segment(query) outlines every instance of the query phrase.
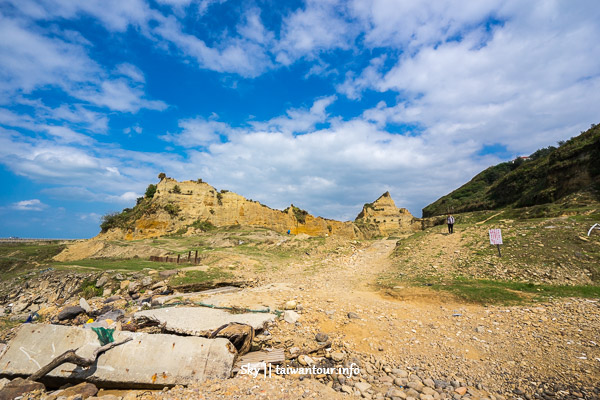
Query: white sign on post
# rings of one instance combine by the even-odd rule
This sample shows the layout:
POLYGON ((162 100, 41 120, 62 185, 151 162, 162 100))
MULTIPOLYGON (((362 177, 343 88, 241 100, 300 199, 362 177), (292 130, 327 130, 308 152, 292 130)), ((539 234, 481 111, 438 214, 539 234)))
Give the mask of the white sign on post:
POLYGON ((499 245, 503 244, 502 241, 501 229, 490 229, 489 231, 490 243, 493 245, 499 245))

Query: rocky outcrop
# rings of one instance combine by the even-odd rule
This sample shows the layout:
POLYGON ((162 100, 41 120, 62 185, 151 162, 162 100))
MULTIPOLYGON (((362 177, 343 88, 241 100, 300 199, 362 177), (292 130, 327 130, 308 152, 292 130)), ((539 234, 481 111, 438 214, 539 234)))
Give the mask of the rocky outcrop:
POLYGON ((218 191, 213 187, 201 181, 187 181, 179 182, 170 178, 163 178, 157 185, 156 191, 151 199, 146 199, 141 203, 144 209, 139 212, 134 208, 135 219, 125 227, 113 228, 102 233, 99 237, 112 239, 123 238, 128 240, 157 237, 176 232, 191 235, 198 229, 204 230, 208 227, 215 226, 219 227, 237 225, 269 228, 281 233, 302 234, 317 236, 335 235, 351 238, 364 237, 363 233, 350 222, 342 222, 313 216, 293 205, 282 211, 270 208, 256 201, 249 200, 235 193, 226 190, 218 191))
POLYGON ((193 235, 199 230, 206 230, 213 227, 236 226, 260 227, 271 229, 280 233, 305 234, 312 236, 338 236, 348 238, 367 238, 383 234, 420 229, 419 220, 414 218, 406 209, 397 209, 388 192, 369 207, 368 203, 357 219, 358 223, 338 221, 314 216, 292 205, 284 210, 272 209, 256 201, 247 199, 235 193, 224 190, 219 191, 201 180, 180 182, 164 176, 157 185, 152 197, 141 199, 133 209, 127 209, 114 217, 115 225, 110 226, 101 233, 98 238, 105 239, 122 239, 131 240, 163 236, 169 234, 193 235))
POLYGON ((355 223, 370 226, 376 227, 381 235, 387 235, 422 230, 422 224, 421 219, 416 218, 405 208, 397 208, 389 192, 386 192, 374 202, 365 204, 361 212, 356 218, 355 223))

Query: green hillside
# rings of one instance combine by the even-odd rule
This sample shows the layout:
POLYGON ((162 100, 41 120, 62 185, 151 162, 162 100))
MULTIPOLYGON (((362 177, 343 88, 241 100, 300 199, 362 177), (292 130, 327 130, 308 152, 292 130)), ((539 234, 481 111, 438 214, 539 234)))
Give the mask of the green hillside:
POLYGON ((423 209, 423 218, 444 214, 448 212, 457 213, 482 210, 491 210, 506 207, 523 207, 555 202, 568 195, 583 190, 588 190, 597 194, 600 189, 600 125, 594 124, 589 130, 563 143, 557 148, 552 146, 537 151, 531 155, 529 160, 518 160, 502 163, 491 167, 476 175, 472 180, 449 194, 442 197, 423 209))

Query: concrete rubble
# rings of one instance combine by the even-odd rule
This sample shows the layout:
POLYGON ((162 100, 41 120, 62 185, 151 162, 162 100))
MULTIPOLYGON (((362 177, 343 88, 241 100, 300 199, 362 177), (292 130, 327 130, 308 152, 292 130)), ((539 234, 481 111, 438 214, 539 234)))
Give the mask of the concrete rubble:
MULTIPOLYGON (((178 384, 185 385, 209 379, 230 377, 236 353, 234 346, 225 338, 209 339, 198 337, 184 337, 172 335, 137 333, 118 331, 113 334, 116 342, 120 341, 132 336, 133 340, 113 348, 100 356, 94 366, 87 369, 68 363, 61 365, 48 374, 42 381, 58 383, 87 381, 104 388, 161 388, 178 384)), ((90 357, 95 349, 100 346, 97 336, 92 330, 58 325, 34 324, 26 324, 21 327, 0 358, 0 377, 29 376, 64 352, 71 349, 79 349, 77 353, 84 357, 90 357)))
POLYGON ((210 289, 198 292, 184 293, 179 293, 165 296, 155 297, 152 299, 152 303, 158 305, 162 305, 172 300, 176 300, 183 301, 198 298, 205 296, 217 294, 221 294, 234 293, 240 291, 241 289, 237 287, 231 286, 224 286, 218 288, 210 289))
POLYGON ((233 322, 250 325, 256 330, 261 330, 265 328, 267 323, 274 322, 276 315, 268 313, 254 313, 232 314, 224 310, 201 307, 172 307, 166 308, 140 311, 134 314, 135 322, 144 322, 148 321, 155 322, 163 326, 166 331, 189 335, 200 336, 207 336, 213 331, 223 325, 233 322))

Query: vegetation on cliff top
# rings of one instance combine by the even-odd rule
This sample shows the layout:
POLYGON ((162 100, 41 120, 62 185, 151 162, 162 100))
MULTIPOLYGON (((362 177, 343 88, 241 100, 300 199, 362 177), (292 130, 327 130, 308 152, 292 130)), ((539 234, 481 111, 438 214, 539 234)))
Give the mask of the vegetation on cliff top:
POLYGON ((458 213, 471 211, 496 209, 508 206, 523 207, 554 202, 569 194, 588 189, 597 192, 600 188, 600 125, 593 125, 589 130, 565 142, 559 142, 559 148, 552 146, 534 152, 528 160, 518 159, 493 166, 476 175, 472 180, 449 194, 440 198, 423 209, 423 217, 441 215, 449 212, 458 213))

